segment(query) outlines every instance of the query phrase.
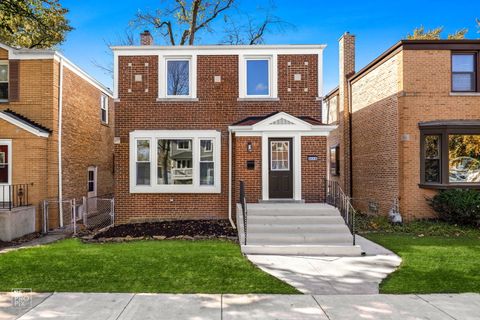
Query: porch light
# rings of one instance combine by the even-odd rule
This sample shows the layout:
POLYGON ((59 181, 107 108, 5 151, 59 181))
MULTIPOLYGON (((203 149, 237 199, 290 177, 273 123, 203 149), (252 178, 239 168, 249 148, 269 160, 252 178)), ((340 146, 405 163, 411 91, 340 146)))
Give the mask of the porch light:
POLYGON ((253 151, 253 147, 251 142, 248 142, 247 145, 247 150, 248 152, 252 152, 253 151))

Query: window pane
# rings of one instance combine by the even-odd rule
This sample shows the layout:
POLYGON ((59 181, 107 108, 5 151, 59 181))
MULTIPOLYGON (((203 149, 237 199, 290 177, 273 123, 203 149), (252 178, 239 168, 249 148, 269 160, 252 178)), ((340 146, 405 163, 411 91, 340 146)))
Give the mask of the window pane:
POLYGON ((8 145, 0 145, 0 183, 9 183, 8 176, 8 145))
POLYGON ((175 184, 193 184, 192 150, 191 148, 185 149, 186 144, 191 146, 192 140, 174 140, 160 139, 158 142, 157 184, 166 184, 170 185, 175 184))
POLYGON ((200 144, 200 161, 213 161, 213 142, 210 140, 201 140, 200 144))
POLYGON ((137 161, 150 161, 150 141, 148 140, 137 140, 137 161))
POLYGON ((449 149, 449 182, 480 182, 480 135, 449 135, 448 141, 449 149))
POLYGON ((269 73, 268 69, 269 67, 269 60, 247 60, 247 95, 269 95, 269 73))
POLYGON ((148 162, 141 162, 137 163, 137 179, 136 184, 139 185, 150 185, 150 163, 148 162))
POLYGON ((183 60, 181 61, 167 61, 167 95, 189 95, 189 60, 183 60))
POLYGON ((452 87, 453 91, 474 91, 474 78, 475 74, 473 73, 456 73, 452 74, 452 87))
POLYGON ((94 188, 94 182, 92 181, 90 182, 88 182, 88 192, 92 192, 95 191, 94 188))
POLYGON ((425 169, 425 182, 432 182, 439 183, 440 181, 441 159, 440 155, 441 135, 427 135, 424 142, 425 154, 425 163, 424 161, 425 169))
POLYGON ((101 120, 104 122, 106 122, 106 114, 107 116, 106 110, 102 109, 101 112, 101 120))
POLYGON ((280 141, 276 142, 271 142, 271 170, 289 170, 289 142, 287 141, 280 141))
POLYGON ((8 83, 0 83, 0 99, 8 99, 8 83))
POLYGON ((452 56, 452 71, 455 72, 474 72, 475 60, 475 54, 455 54, 453 55, 452 56))
POLYGON ((337 166, 336 160, 337 156, 336 155, 336 147, 334 147, 330 149, 330 172, 332 175, 336 175, 337 171, 336 164, 337 166))
POLYGON ((214 163, 212 162, 203 162, 201 163, 200 164, 200 184, 203 185, 214 185, 214 163))
POLYGON ((2 64, 0 64, 0 82, 4 82, 8 81, 8 65, 2 64))
POLYGON ((89 181, 93 181, 94 179, 94 171, 90 170, 88 172, 88 179, 89 181))

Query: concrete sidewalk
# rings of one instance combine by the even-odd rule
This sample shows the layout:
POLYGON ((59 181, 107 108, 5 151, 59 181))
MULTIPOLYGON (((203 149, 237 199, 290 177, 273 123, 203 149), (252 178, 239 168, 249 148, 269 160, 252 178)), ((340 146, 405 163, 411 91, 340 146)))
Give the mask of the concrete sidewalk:
POLYGON ((396 254, 369 240, 357 235, 357 242, 366 254, 365 256, 351 257, 290 256, 268 255, 247 255, 248 259, 264 271, 290 284, 305 294, 333 295, 346 294, 379 294, 379 283, 391 273, 395 271, 402 261, 396 254))
POLYGON ((0 294, 0 320, 63 319, 114 320, 139 319, 143 320, 154 319, 165 320, 182 319, 198 320, 223 319, 251 319, 268 320, 272 319, 299 320, 319 319, 332 320, 366 319, 417 320, 425 319, 440 320, 461 320, 480 319, 480 294, 400 295, 331 295, 327 296, 295 295, 266 295, 198 294, 194 295, 106 293, 70 293, 34 294, 31 307, 22 309, 13 307, 11 293, 0 294))

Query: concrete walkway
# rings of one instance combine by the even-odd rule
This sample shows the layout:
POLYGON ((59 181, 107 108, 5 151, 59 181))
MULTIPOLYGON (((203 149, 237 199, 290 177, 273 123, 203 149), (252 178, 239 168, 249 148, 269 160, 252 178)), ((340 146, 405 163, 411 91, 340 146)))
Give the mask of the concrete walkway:
POLYGON ((52 232, 48 234, 24 243, 23 243, 13 246, 0 249, 0 254, 20 249, 33 247, 41 245, 43 245, 55 242, 63 239, 67 237, 68 236, 64 233, 60 232, 52 232))
POLYGON ((332 257, 257 255, 247 255, 248 259, 266 272, 290 284, 303 293, 308 294, 333 295, 346 294, 377 294, 379 290, 379 284, 387 275, 396 270, 402 259, 387 249, 360 236, 357 236, 357 243, 367 255, 356 257, 332 257))
POLYGON ((53 294, 33 294, 32 306, 27 308, 13 308, 10 294, 0 294, 0 320, 19 319, 23 320, 42 319, 116 320, 139 319, 143 320, 156 319, 161 320, 186 319, 193 320, 228 319, 244 320, 250 319, 267 320, 273 319, 304 320, 314 319, 335 320, 363 319, 418 320, 426 319, 437 320, 470 320, 479 319, 480 311, 480 294, 440 295, 353 295, 349 296, 293 295, 233 295, 229 294, 195 295, 106 293, 57 293, 53 294))

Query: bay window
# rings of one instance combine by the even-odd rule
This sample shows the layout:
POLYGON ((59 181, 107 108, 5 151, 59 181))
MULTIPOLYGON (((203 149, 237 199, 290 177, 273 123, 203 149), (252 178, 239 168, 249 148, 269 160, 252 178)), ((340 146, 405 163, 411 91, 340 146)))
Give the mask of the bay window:
POLYGON ((448 187, 452 187, 473 186, 480 187, 480 121, 445 121, 447 122, 420 123, 421 137, 421 185, 427 186, 448 187))
POLYGON ((131 156, 130 165, 131 170, 130 185, 130 192, 135 193, 216 193, 220 192, 220 133, 216 131, 204 130, 191 130, 166 131, 143 130, 130 133, 130 142, 133 147, 130 151, 131 156))

